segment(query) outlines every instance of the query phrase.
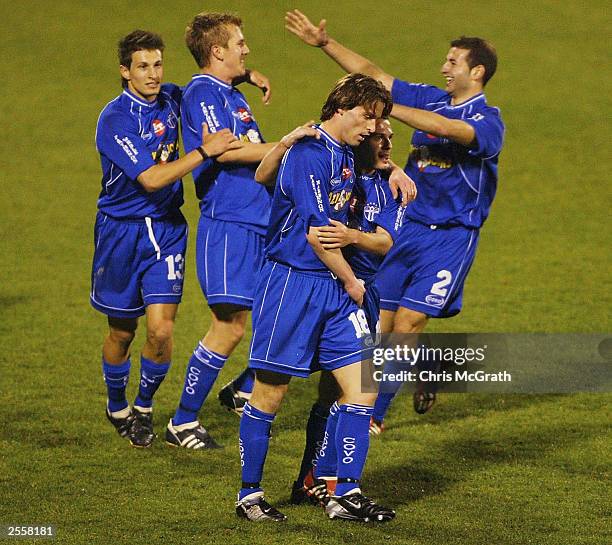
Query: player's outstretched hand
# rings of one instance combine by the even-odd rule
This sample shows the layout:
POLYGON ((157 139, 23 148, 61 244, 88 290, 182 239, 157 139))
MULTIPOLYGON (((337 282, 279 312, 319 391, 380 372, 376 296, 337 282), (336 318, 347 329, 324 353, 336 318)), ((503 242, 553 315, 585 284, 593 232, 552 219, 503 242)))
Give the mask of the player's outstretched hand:
POLYGON ((243 143, 237 139, 229 129, 224 129, 214 133, 209 132, 207 123, 202 123, 202 147, 207 155, 212 158, 219 156, 229 150, 238 149, 243 147, 243 143))
POLYGON ((280 142, 288 149, 292 147, 296 142, 303 138, 308 136, 313 137, 320 140, 320 133, 313 126, 315 122, 314 120, 311 120, 306 123, 296 128, 285 136, 281 138, 280 142))
POLYGON ((355 244, 353 233, 354 230, 350 229, 342 223, 332 219, 330 221, 332 225, 324 226, 320 227, 317 231, 317 236, 323 247, 327 250, 342 248, 350 244, 355 244))
POLYGON ((248 82, 261 89, 263 93, 262 101, 265 105, 269 104, 271 97, 271 87, 269 79, 263 74, 256 70, 250 70, 248 82))
POLYGON ((296 9, 292 11, 286 12, 285 19, 285 28, 297 36, 308 45, 319 47, 327 45, 329 38, 326 29, 326 20, 322 19, 316 27, 303 13, 296 9))
POLYGON ((393 169, 389 178, 389 183, 390 189, 394 198, 397 198, 400 193, 402 198, 402 205, 405 206, 416 199, 417 195, 417 188, 414 182, 401 168, 396 166, 393 169))
POLYGON ((356 278, 353 282, 348 282, 343 285, 345 289, 353 301, 357 303, 359 307, 362 307, 365 293, 364 281, 356 278))

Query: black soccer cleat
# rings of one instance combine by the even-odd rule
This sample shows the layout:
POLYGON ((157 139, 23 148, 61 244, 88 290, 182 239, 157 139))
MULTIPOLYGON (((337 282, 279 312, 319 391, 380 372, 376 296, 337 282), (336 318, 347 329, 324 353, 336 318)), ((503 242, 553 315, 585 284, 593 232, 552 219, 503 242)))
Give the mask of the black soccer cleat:
POLYGON ((435 403, 436 399, 436 393, 432 392, 428 392, 421 390, 416 390, 413 394, 413 407, 416 413, 421 414, 425 414, 432 408, 435 403))
POLYGON ((118 434, 122 437, 127 437, 131 429, 134 416, 133 412, 131 410, 127 417, 120 418, 116 418, 112 416, 110 412, 107 407, 105 412, 106 416, 109 421, 115 428, 118 434))
POLYGON ((325 507, 329 501, 331 494, 335 489, 336 479, 329 479, 315 478, 313 474, 313 469, 310 469, 304 478, 302 482, 294 481, 290 498, 290 503, 296 505, 307 503, 317 506, 325 507))
POLYGON ((263 496, 263 492, 256 492, 246 497, 242 500, 237 501, 235 505, 238 517, 244 518, 250 521, 254 521, 259 522, 264 521, 281 522, 286 520, 288 517, 266 502, 263 496))
POLYGON ((223 447, 216 442, 205 428, 200 423, 196 421, 194 426, 183 429, 179 429, 183 426, 174 426, 171 419, 167 426, 165 438, 168 445, 192 450, 211 449, 222 449, 223 447))
POLYGON ((230 382, 221 389, 218 394, 218 398, 221 406, 235 413, 239 416, 241 416, 243 411, 244 405, 248 402, 250 395, 235 389, 233 382, 230 382))
POLYGON ((330 519, 339 519, 366 522, 385 522, 391 520, 395 517, 395 511, 377 504, 372 500, 364 496, 359 491, 342 496, 332 496, 329 501, 325 509, 326 513, 330 519))
POLYGON ((138 448, 146 448, 150 447, 155 437, 153 429, 153 421, 152 412, 141 412, 135 408, 133 412, 134 416, 131 428, 128 435, 131 446, 138 448))

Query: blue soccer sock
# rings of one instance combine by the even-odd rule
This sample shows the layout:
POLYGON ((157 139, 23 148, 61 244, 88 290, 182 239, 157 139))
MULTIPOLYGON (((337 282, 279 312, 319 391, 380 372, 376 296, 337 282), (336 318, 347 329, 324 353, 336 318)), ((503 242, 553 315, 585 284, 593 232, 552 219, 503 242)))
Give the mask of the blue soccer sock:
POLYGON ((375 421, 382 423, 397 392, 380 392, 377 397, 374 407, 372 416, 375 421))
POLYGON ((337 472, 337 462, 336 437, 339 414, 339 406, 336 401, 330 408, 321 447, 318 453, 315 470, 314 474, 316 478, 327 477, 335 477, 337 472))
POLYGON ((153 402, 153 396, 165 378, 170 367, 170 362, 166 363, 156 363, 148 359, 141 355, 140 384, 138 394, 134 402, 134 406, 143 409, 151 409, 153 402))
POLYGON ((329 413, 329 409, 317 403, 312 406, 306 428, 306 441, 299 474, 297 480, 298 483, 302 483, 306 474, 317 464, 317 453, 321 450, 325 434, 329 413))
POLYGON ((119 365, 108 364, 102 357, 102 363, 103 375, 107 388, 107 395, 108 399, 107 403, 108 409, 111 413, 122 411, 128 407, 128 402, 126 396, 126 390, 129 378, 131 363, 129 358, 123 363, 119 365))
POLYGON ((174 426, 196 421, 198 417, 198 413, 201 408, 228 356, 221 355, 206 348, 203 344, 199 343, 192 355, 187 366, 185 381, 179 405, 172 420, 174 426))
POLYGON ((374 408, 368 406, 353 404, 344 404, 339 407, 339 415, 336 433, 336 444, 338 464, 337 476, 338 480, 335 492, 336 496, 341 496, 360 486, 359 484, 369 449, 369 422, 374 408))
POLYGON ((261 491, 260 482, 262 478, 264 465, 269 445, 270 431, 275 415, 264 412, 246 403, 241 418, 239 436, 239 448, 242 471, 242 486, 238 496, 239 500, 255 492, 261 491))
POLYGON ((232 383, 235 389, 245 393, 252 393, 254 382, 255 375, 253 370, 246 368, 232 383))

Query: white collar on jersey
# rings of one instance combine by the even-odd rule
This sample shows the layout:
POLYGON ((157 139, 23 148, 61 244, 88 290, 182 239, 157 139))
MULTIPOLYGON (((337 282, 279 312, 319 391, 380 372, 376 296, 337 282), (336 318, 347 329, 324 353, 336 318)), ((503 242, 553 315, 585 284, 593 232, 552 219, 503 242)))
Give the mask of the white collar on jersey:
POLYGON ((192 76, 192 80, 201 79, 206 79, 211 81, 227 89, 233 89, 233 86, 229 84, 210 74, 196 74, 192 76))
POLYGON ((322 129, 320 125, 315 125, 315 127, 321 134, 325 139, 327 141, 336 147, 343 149, 347 148, 348 146, 340 144, 340 142, 339 142, 330 135, 323 129, 322 129))
POLYGON ((485 96, 482 92, 478 94, 459 104, 454 105, 449 102, 447 106, 447 107, 451 109, 458 108, 462 108, 475 102, 482 99, 486 102, 486 100, 485 96))
POLYGON ((158 99, 152 102, 148 102, 142 99, 137 97, 127 89, 124 89, 122 94, 125 95, 131 100, 139 105, 144 106, 149 108, 153 108, 157 103, 158 99))

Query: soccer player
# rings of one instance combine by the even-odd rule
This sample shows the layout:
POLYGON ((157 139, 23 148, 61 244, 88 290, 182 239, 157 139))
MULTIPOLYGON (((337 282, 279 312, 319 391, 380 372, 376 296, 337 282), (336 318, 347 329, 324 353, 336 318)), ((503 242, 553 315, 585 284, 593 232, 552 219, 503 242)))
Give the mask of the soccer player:
POLYGON ((294 144, 285 155, 279 171, 266 241, 266 261, 259 277, 253 309, 253 329, 249 365, 257 371, 252 397, 245 406, 241 420, 239 445, 242 470, 242 484, 236 505, 237 514, 250 520, 285 520, 285 516, 265 501, 260 485, 273 420, 287 389, 291 376, 306 377, 318 369, 330 370, 342 390, 334 433, 328 428, 329 437, 336 439, 326 446, 337 459, 337 493, 327 502, 326 511, 330 518, 382 521, 394 518, 394 511, 378 505, 361 494, 359 482, 369 447, 368 426, 376 395, 362 392, 361 367, 368 364, 368 344, 374 344, 364 308, 372 295, 357 278, 339 249, 325 250, 318 238, 321 228, 330 224, 331 219, 345 223, 355 178, 352 147, 359 144, 375 130, 375 119, 387 115, 391 107, 390 94, 380 83, 362 74, 351 74, 341 79, 335 86, 322 109, 319 139, 309 138, 294 144))
POLYGON ((168 372, 171 359, 173 326, 182 291, 187 227, 179 208, 183 202, 181 177, 206 160, 241 145, 229 130, 210 135, 205 128, 199 146, 182 158, 178 158, 178 127, 181 92, 174 84, 162 84, 164 44, 160 35, 137 29, 123 38, 117 45, 123 93, 107 104, 100 114, 96 131, 96 145, 101 158, 102 178, 94 235, 95 245, 92 273, 91 305, 108 317, 109 333, 104 342, 102 358, 103 372, 108 392, 106 416, 122 437, 129 437, 132 446, 149 447, 153 439, 152 408, 153 396, 168 372), (125 396, 131 367, 130 350, 139 317, 146 314, 147 336, 142 352, 139 390, 132 410, 125 396))
MULTIPOLYGON (((391 91, 394 105, 391 115, 415 129, 405 171, 419 187, 419 197, 407 210, 406 217, 409 221, 385 261, 377 279, 381 297, 381 328, 383 333, 419 333, 423 331, 430 317, 443 318, 454 316, 461 311, 464 283, 475 256, 480 229, 488 216, 497 186, 499 157, 503 144, 504 126, 498 109, 487 104, 483 89, 496 71, 497 55, 492 45, 480 37, 463 37, 452 41, 441 70, 446 82, 444 89, 428 85, 409 83, 393 77, 371 62, 328 36, 324 19, 316 26, 301 12, 295 10, 286 14, 286 28, 306 43, 320 48, 347 72, 360 71, 380 81, 391 91)), ((434 397, 431 393, 416 391, 415 410, 424 413, 433 403, 434 397)), ((380 425, 393 394, 382 394, 375 413, 380 425)))
POLYGON ((242 20, 232 14, 202 13, 196 15, 185 31, 186 43, 200 70, 185 87, 181 113, 183 139, 186 152, 196 148, 202 136, 202 123, 206 124, 211 133, 229 129, 243 144, 240 149, 231 150, 200 166, 193 171, 201 212, 197 238, 196 260, 199 282, 212 312, 212 322, 210 328, 195 349, 187 367, 185 381, 178 408, 167 426, 166 439, 170 445, 191 449, 219 448, 217 444, 198 420, 198 413, 224 363, 243 337, 247 317, 253 302, 255 279, 263 260, 264 237, 270 214, 271 192, 253 180, 257 165, 274 144, 265 143, 246 99, 232 84, 247 75, 245 60, 249 52, 242 30, 242 20))

